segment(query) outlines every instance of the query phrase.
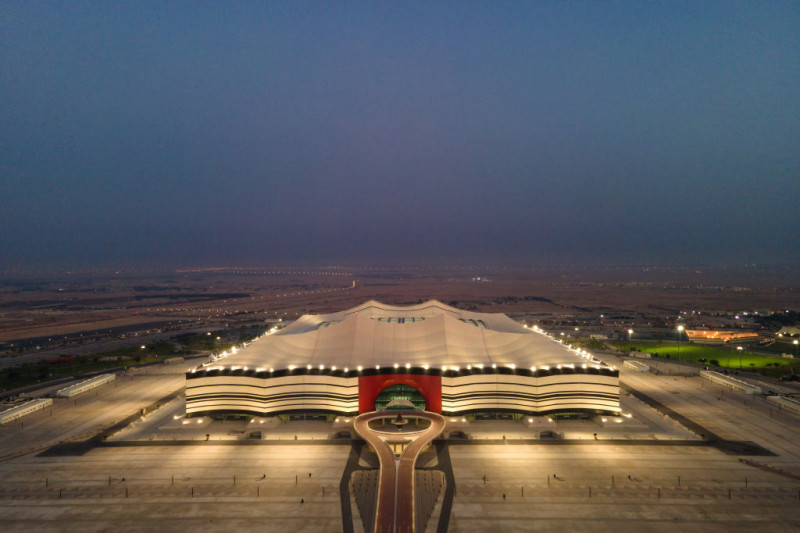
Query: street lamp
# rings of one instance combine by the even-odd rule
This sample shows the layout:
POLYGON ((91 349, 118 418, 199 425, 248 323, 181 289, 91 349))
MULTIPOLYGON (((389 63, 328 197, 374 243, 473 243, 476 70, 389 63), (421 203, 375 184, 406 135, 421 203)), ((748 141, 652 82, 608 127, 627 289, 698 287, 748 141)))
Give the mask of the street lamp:
POLYGON ((800 341, 796 340, 794 340, 793 343, 795 345, 795 349, 796 353, 795 357, 798 357, 798 345, 800 342, 800 341))
POLYGON ((737 346, 737 348, 736 348, 739 354, 739 364, 740 372, 742 369, 742 353, 743 347, 741 346, 737 346))
POLYGON ((680 353, 681 351, 682 333, 684 330, 684 326, 682 325, 678 325, 677 327, 679 343, 678 356, 678 361, 682 360, 681 359, 680 353))
POLYGON ((634 333, 633 329, 629 329, 628 331, 629 337, 629 343, 631 342, 632 338, 632 334, 634 333))

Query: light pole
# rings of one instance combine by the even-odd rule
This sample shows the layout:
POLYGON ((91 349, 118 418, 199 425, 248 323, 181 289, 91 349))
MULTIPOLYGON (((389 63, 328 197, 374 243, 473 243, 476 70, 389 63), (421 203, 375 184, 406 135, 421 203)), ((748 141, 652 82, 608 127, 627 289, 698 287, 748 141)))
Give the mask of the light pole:
POLYGON ((629 329, 628 331, 629 337, 629 344, 632 340, 632 334, 634 333, 633 329, 629 329))
POLYGON ((681 359, 681 351, 682 333, 684 330, 684 326, 682 325, 678 325, 677 327, 679 344, 678 355, 678 361, 682 360, 681 359))
POLYGON ((740 372, 742 369, 742 353, 743 347, 741 346, 737 346, 737 348, 736 348, 739 354, 739 364, 740 372))
POLYGON ((796 340, 794 340, 793 343, 795 347, 796 354, 795 355, 796 359, 798 356, 798 344, 800 344, 800 341, 796 340))

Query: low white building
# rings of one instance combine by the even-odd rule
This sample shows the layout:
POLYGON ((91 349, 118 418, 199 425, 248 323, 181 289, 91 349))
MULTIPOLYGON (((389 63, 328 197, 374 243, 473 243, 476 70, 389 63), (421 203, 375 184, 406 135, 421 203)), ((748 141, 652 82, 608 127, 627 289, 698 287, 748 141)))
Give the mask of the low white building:
POLYGON ((762 392, 760 387, 750 384, 742 380, 714 371, 709 371, 705 370, 700 372, 701 377, 734 390, 748 394, 761 394, 762 392))
POLYGON ((52 398, 42 398, 40 399, 36 399, 14 406, 4 411, 0 412, 0 425, 20 418, 27 415, 41 410, 53 404, 52 398))
POLYGON ((115 380, 117 375, 113 374, 104 374, 95 377, 61 389, 54 394, 58 397, 70 398, 98 387, 115 380))
POLYGON ((784 396, 768 396, 767 398, 770 402, 775 404, 781 408, 800 414, 800 399, 792 397, 784 396))
POLYGON ((624 366, 638 372, 650 372, 650 366, 645 364, 638 361, 630 360, 624 360, 624 366))

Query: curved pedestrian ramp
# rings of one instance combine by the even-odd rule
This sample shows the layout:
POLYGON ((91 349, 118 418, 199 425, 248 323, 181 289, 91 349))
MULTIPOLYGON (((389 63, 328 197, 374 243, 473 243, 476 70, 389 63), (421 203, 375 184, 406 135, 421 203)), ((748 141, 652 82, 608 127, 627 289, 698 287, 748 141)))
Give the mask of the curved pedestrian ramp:
MULTIPOLYGON (((412 406, 399 406, 396 400, 387 405, 387 409, 364 414, 356 418, 354 428, 359 435, 366 440, 377 455, 380 466, 379 470, 365 469, 353 472, 350 483, 351 495, 358 509, 363 531, 371 533, 420 533, 426 531, 445 487, 445 476, 441 471, 430 469, 417 469, 416 464, 420 455, 445 428, 445 420, 441 415, 421 410, 412 406)), ((435 531, 440 528, 434 523, 431 530, 435 531)))

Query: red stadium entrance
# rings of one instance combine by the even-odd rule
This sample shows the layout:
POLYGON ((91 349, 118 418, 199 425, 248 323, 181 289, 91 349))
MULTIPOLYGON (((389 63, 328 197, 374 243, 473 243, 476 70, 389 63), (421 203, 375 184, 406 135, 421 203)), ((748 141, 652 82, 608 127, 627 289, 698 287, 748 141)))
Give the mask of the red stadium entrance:
POLYGON ((442 409, 441 390, 441 377, 437 376, 410 374, 388 374, 384 375, 364 376, 359 377, 359 414, 375 411, 375 402, 379 394, 388 387, 395 385, 408 385, 419 391, 425 401, 427 411, 441 414, 442 409))

